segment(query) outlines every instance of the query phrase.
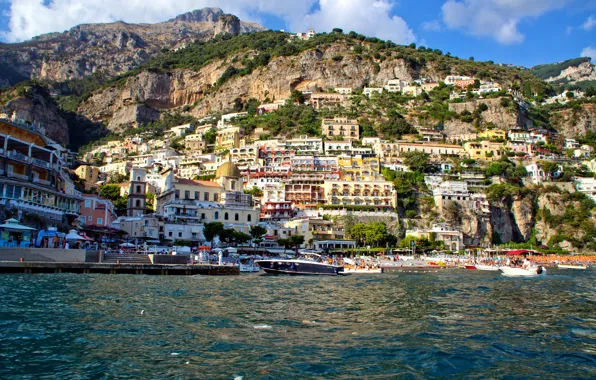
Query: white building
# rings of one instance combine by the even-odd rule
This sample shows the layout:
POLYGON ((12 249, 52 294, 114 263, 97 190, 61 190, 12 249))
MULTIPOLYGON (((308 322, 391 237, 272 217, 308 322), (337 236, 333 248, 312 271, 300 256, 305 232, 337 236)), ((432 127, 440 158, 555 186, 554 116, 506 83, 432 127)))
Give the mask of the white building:
POLYGON ((394 79, 392 80, 388 80, 386 85, 384 87, 385 90, 389 92, 400 92, 402 91, 404 87, 410 86, 409 82, 404 81, 399 79, 394 79))
POLYGON ((574 181, 576 186, 577 191, 585 194, 593 200, 596 201, 596 178, 584 178, 576 177, 574 181))
POLYGON ((471 79, 470 77, 464 76, 450 75, 445 78, 444 83, 448 85, 454 85, 459 81, 463 81, 471 79))
POLYGON ((374 93, 378 94, 382 94, 383 90, 383 88, 373 88, 365 87, 362 94, 370 98, 370 96, 374 93))

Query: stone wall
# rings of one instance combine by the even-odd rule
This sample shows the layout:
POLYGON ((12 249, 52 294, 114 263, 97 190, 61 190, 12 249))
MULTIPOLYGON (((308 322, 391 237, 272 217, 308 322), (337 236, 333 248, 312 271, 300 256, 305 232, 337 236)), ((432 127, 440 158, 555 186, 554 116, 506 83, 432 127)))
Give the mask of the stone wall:
POLYGON ((84 250, 71 249, 67 250, 63 249, 43 248, 0 248, 0 261, 20 261, 22 257, 24 261, 47 262, 78 262, 82 263, 86 262, 86 251, 84 250))

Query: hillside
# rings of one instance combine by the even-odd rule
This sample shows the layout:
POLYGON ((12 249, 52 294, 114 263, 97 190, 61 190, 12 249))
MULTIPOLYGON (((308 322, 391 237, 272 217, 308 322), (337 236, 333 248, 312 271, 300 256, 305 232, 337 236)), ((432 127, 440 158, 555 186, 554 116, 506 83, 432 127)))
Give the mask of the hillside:
POLYGON ((596 86, 596 65, 591 64, 591 59, 587 57, 582 58, 577 58, 553 64, 539 65, 531 68, 530 71, 539 78, 551 83, 562 86, 564 88, 568 88, 585 90, 590 87, 596 86))
POLYGON ((186 13, 166 22, 155 24, 129 24, 122 22, 103 24, 82 24, 62 33, 52 33, 39 36, 23 43, 9 44, 0 44, 0 88, 12 85, 24 79, 38 79, 52 81, 63 81, 71 79, 79 79, 100 71, 110 75, 124 73, 137 67, 165 49, 177 49, 197 41, 205 41, 221 33, 237 34, 265 30, 266 28, 239 20, 236 16, 224 14, 220 8, 206 8, 186 13))

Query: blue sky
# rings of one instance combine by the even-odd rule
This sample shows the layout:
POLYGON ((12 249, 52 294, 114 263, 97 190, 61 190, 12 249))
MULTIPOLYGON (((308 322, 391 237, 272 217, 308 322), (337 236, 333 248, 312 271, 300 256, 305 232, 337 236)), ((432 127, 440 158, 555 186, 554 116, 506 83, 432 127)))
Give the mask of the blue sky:
POLYGON ((80 23, 105 22, 120 20, 131 22, 155 22, 164 21, 181 13, 206 6, 217 6, 246 20, 254 21, 272 29, 283 29, 289 31, 304 31, 310 28, 320 31, 330 31, 333 26, 405 44, 412 42, 448 52, 455 56, 527 66, 555 62, 584 55, 591 56, 596 63, 596 0, 301 0, 297 1, 255 0, 133 0, 11 0, 0 0, 0 40, 7 42, 21 41, 43 33, 66 30, 80 23))

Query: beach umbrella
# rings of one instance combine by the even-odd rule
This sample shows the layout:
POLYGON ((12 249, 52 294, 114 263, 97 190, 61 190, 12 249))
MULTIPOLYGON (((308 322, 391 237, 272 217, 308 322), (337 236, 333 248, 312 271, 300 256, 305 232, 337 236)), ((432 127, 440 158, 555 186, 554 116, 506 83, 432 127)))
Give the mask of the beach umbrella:
POLYGON ((120 247, 135 247, 135 245, 131 243, 124 243, 120 244, 120 247))
POLYGON ((70 230, 69 233, 65 236, 67 240, 86 240, 86 239, 78 234, 76 230, 72 229, 74 230, 70 230))
POLYGON ((203 251, 211 250, 212 249, 208 246, 200 246, 199 245, 198 250, 203 251))
POLYGON ((4 224, 0 224, 0 228, 9 229, 7 230, 16 231, 29 231, 36 230, 36 229, 21 225, 18 220, 11 218, 12 219, 7 219, 4 224))

